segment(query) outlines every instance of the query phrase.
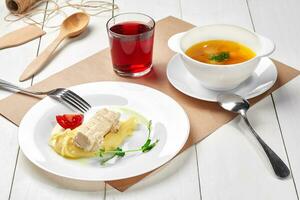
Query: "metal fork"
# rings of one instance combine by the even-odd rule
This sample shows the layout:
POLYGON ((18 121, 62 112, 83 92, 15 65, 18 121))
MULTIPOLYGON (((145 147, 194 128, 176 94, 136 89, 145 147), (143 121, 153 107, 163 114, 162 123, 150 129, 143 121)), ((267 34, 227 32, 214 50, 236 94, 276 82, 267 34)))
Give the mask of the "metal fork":
POLYGON ((34 91, 30 91, 8 82, 4 80, 0 79, 0 87, 2 87, 8 89, 12 89, 20 92, 25 94, 37 96, 44 95, 46 95, 70 107, 74 110, 74 109, 83 113, 87 112, 91 107, 89 103, 88 103, 81 97, 72 91, 64 88, 59 88, 48 91, 40 92, 34 91))

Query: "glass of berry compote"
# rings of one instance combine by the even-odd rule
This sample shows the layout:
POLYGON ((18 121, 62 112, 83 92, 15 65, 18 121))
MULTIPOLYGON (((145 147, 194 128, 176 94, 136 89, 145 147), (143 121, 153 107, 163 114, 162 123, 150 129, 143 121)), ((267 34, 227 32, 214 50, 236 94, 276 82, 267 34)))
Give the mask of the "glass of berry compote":
POLYGON ((150 17, 144 14, 138 13, 124 13, 115 16, 108 20, 107 25, 107 30, 109 38, 113 68, 116 73, 121 76, 138 77, 142 76, 150 72, 152 67, 152 61, 153 45, 155 25, 155 21, 150 17))

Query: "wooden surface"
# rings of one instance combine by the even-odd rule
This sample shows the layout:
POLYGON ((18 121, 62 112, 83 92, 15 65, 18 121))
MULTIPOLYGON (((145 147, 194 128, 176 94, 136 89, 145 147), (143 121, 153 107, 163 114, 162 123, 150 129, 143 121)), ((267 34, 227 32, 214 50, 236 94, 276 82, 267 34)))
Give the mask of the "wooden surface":
MULTIPOLYGON (((2 137, 0 141, 0 199, 116 199, 195 199, 212 200, 219 199, 223 200, 246 199, 264 200, 299 199, 298 194, 300 183, 300 152, 298 148, 300 144, 300 92, 300 78, 296 78, 271 96, 260 102, 249 111, 249 119, 259 134, 283 159, 291 167, 292 175, 288 180, 280 180, 275 177, 261 149, 239 118, 237 118, 224 126, 200 143, 190 148, 156 173, 148 177, 122 194, 101 182, 84 182, 68 180, 51 175, 41 170, 28 161, 19 149, 17 139, 17 128, 0 116, 0 126, 2 137)), ((149 14, 157 20, 170 15, 177 17, 197 25, 217 23, 227 23, 239 25, 256 31, 276 41, 277 49, 273 57, 300 70, 299 48, 300 44, 300 28, 298 24, 300 4, 299 0, 266 0, 262 1, 256 0, 163 0, 115 0, 121 9, 117 12, 135 11, 149 14)), ((106 13, 100 16, 91 18, 91 23, 87 32, 71 43, 67 41, 62 44, 47 68, 31 80, 22 83, 18 83, 18 77, 24 69, 33 59, 39 53, 56 37, 58 33, 46 28, 47 35, 21 46, 0 51, 1 67, 0 77, 25 87, 44 79, 54 73, 108 46, 105 24, 112 13, 106 13)), ((4 1, 0 1, 0 36, 23 26, 21 22, 11 24, 4 21, 3 17, 7 14, 4 1)), ((8 92, 0 91, 0 98, 7 96, 8 92)))
POLYGON ((21 45, 38 38, 45 34, 45 30, 44 32, 39 26, 33 25, 28 25, 9 33, 4 35, 5 36, 0 37, 0 50, 3 49, 17 46, 21 45))

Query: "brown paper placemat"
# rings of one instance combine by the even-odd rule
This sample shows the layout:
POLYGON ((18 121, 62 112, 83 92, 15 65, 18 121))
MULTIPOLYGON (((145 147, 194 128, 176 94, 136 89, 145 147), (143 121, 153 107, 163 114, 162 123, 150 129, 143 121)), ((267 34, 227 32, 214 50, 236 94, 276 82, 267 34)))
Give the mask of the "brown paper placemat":
MULTIPOLYGON (((176 90, 168 81, 166 75, 166 67, 169 60, 174 54, 167 46, 167 41, 170 36, 176 33, 188 30, 194 26, 171 16, 158 22, 156 28, 154 55, 154 69, 150 74, 142 78, 135 79, 119 77, 113 72, 110 59, 109 50, 107 49, 93 55, 70 67, 34 85, 31 89, 42 90, 46 90, 61 87, 68 87, 74 85, 90 82, 109 80, 112 81, 122 81, 133 82, 149 86, 157 89, 165 93, 175 99, 185 110, 189 117, 191 125, 191 129, 189 138, 183 150, 195 143, 201 140, 232 119, 235 115, 224 111, 215 103, 206 102, 189 97, 176 90)), ((24 114, 40 99, 18 94, 14 94, 0 101, 0 113, 18 126, 24 114)), ((267 92, 251 100, 252 105, 292 79, 299 75, 299 71, 281 63, 274 61, 278 71, 278 79, 274 86, 267 92)), ((135 177, 116 181, 110 181, 107 183, 121 191, 123 191, 143 178, 152 172, 135 177)))

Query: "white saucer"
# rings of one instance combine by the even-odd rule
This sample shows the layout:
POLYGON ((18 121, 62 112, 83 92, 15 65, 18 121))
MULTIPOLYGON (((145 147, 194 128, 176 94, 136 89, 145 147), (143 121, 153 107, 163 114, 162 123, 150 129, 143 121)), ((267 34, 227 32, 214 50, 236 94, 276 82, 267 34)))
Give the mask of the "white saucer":
MULTIPOLYGON (((210 90, 201 85, 199 81, 190 74, 185 67, 178 53, 170 59, 167 68, 167 75, 168 79, 173 86, 180 91, 185 94, 194 98, 207 101, 216 102, 216 98, 218 94, 223 93, 220 91, 216 91, 210 90)), ((229 92, 237 94, 247 99, 255 97, 263 93, 272 87, 276 81, 277 77, 277 70, 275 64, 268 58, 262 58, 258 66, 253 75, 235 89, 225 92, 229 92)))

